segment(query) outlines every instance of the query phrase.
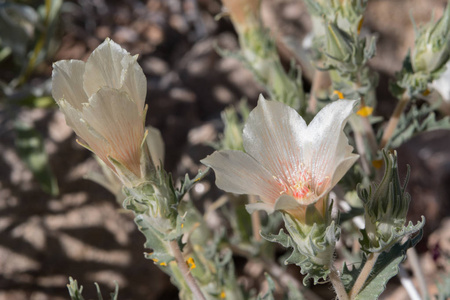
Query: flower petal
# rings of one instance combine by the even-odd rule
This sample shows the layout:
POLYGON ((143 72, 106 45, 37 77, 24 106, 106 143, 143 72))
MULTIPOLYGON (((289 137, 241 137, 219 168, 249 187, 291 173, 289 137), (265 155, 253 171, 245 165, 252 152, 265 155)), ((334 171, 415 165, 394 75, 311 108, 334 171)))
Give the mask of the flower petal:
POLYGON ((90 96, 97 92, 101 87, 108 87, 118 89, 122 89, 128 93, 130 97, 140 108, 144 107, 147 88, 147 82, 144 74, 137 62, 137 56, 132 56, 124 49, 110 39, 107 39, 93 51, 86 63, 86 71, 83 79, 83 83, 86 93, 90 96))
POLYGON ((142 69, 137 62, 137 55, 133 56, 131 60, 125 60, 124 58, 123 64, 129 63, 126 67, 124 64, 124 70, 122 81, 122 90, 126 91, 130 96, 133 101, 137 104, 139 108, 143 108, 145 104, 146 95, 147 91, 147 81, 142 69))
POLYGON ((296 173, 301 166, 302 156, 302 137, 306 131, 306 123, 302 118, 295 110, 288 106, 279 102, 265 100, 263 96, 260 96, 257 107, 250 114, 247 123, 244 128, 243 135, 243 142, 245 150, 269 171, 273 175, 286 182, 287 182, 289 177, 296 173))
POLYGON ((147 145, 150 152, 151 158, 153 163, 156 168, 161 167, 162 169, 162 164, 164 163, 165 151, 165 146, 160 131, 156 128, 149 126, 145 128, 148 130, 148 134, 146 140, 147 145))
POLYGON ((118 161, 139 177, 140 177, 140 147, 144 137, 144 126, 142 120, 142 112, 137 106, 129 97, 127 93, 116 89, 106 88, 102 88, 89 99, 89 105, 85 105, 82 114, 85 121, 109 143, 109 149, 102 149, 103 152, 107 151, 107 155, 118 161))
POLYGON ((59 61, 53 64, 52 81, 52 93, 53 97, 58 103, 62 99, 66 100, 74 108, 80 110, 82 109, 82 103, 88 102, 88 98, 83 88, 83 75, 85 71, 85 62, 78 60, 62 60, 64 61, 59 61))
POLYGON ((240 194, 245 194, 258 195, 264 203, 272 205, 279 196, 278 187, 276 182, 270 173, 261 165, 257 161, 247 154, 241 151, 230 150, 216 152, 200 161, 204 164, 214 169, 216 176, 216 185, 221 189, 225 191, 240 194))
POLYGON ((81 144, 86 144, 96 155, 112 169, 114 170, 113 165, 108 161, 107 154, 104 149, 109 149, 109 145, 105 139, 97 133, 92 130, 89 126, 82 118, 82 112, 72 107, 70 103, 65 100, 60 100, 59 105, 61 110, 65 116, 67 125, 71 127, 80 138, 85 142, 81 144))
POLYGON ((259 202, 260 203, 256 203, 246 204, 245 207, 248 213, 252 214, 253 212, 261 210, 266 211, 267 214, 272 214, 275 210, 273 206, 273 205, 268 204, 259 202))
MULTIPOLYGON (((334 185, 330 186, 331 180, 338 166, 342 161, 353 158, 347 162, 354 161, 358 157, 351 153, 353 149, 348 143, 348 140, 343 131, 348 118, 352 114, 356 101, 350 100, 338 100, 328 105, 321 110, 319 112, 308 126, 307 133, 304 137, 304 161, 306 168, 310 169, 313 187, 320 190, 329 187, 330 190, 334 185), (325 180, 329 184, 322 184, 325 180)), ((352 166, 345 163, 339 171, 342 172, 345 168, 352 166)), ((317 194, 321 194, 325 191, 316 191, 317 194)), ((340 176, 342 177, 348 169, 340 176)))
POLYGON ((359 155, 353 153, 342 160, 341 160, 339 164, 337 165, 332 178, 331 185, 333 187, 337 184, 353 165, 359 158, 359 155))
POLYGON ((277 210, 291 211, 292 210, 302 209, 305 205, 301 205, 294 197, 286 194, 282 194, 276 201, 274 209, 277 210))

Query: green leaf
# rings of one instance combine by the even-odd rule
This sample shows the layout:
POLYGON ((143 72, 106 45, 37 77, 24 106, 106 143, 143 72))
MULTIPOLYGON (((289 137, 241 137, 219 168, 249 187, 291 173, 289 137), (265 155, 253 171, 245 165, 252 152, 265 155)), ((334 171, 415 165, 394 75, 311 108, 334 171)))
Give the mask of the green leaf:
POLYGON ((437 121, 435 111, 440 103, 435 104, 437 105, 429 106, 425 104, 419 108, 415 105, 413 105, 409 112, 401 116, 399 123, 388 145, 389 148, 397 148, 418 133, 441 129, 450 129, 450 117, 447 116, 437 121))
POLYGON ((43 191, 53 196, 58 195, 59 191, 56 179, 50 168, 48 161, 48 157, 45 151, 42 136, 34 128, 22 122, 17 121, 14 127, 16 134, 16 139, 15 143, 19 155, 22 160, 32 172, 35 178, 38 182, 43 191))
MULTIPOLYGON (((384 252, 378 257, 377 261, 363 287, 355 299, 360 300, 365 300, 378 299, 381 293, 385 290, 387 282, 398 273, 400 263, 404 261, 406 257, 406 253, 408 249, 415 246, 422 238, 423 234, 423 230, 421 229, 417 235, 409 239, 403 244, 399 243, 395 244, 390 250, 389 252, 384 252)), ((354 284, 364 264, 366 259, 364 258, 363 262, 359 268, 355 267, 350 271, 345 264, 344 266, 342 278, 348 292, 354 284)))
POLYGON ((82 296, 83 286, 78 287, 78 285, 77 280, 73 280, 73 278, 71 277, 69 277, 69 284, 67 284, 67 286, 71 300, 84 300, 84 297, 82 296))
POLYGON ((159 265, 163 264, 168 265, 169 262, 173 260, 173 256, 170 254, 171 252, 168 242, 163 234, 157 231, 149 220, 150 217, 143 215, 139 215, 135 218, 135 222, 137 225, 139 230, 143 233, 146 238, 146 242, 144 243, 144 247, 154 251, 151 253, 145 253, 145 257, 152 260, 159 265))
POLYGON ((185 175, 185 178, 183 182, 182 180, 181 187, 175 191, 176 196, 179 203, 184 196, 195 184, 201 180, 206 176, 210 169, 211 168, 208 168, 203 171, 199 170, 197 175, 192 179, 189 178, 188 174, 185 175))
MULTIPOLYGON (((73 300, 84 300, 84 297, 82 296, 83 286, 78 287, 78 285, 77 280, 75 280, 71 277, 69 277, 69 284, 67 284, 67 287, 69 291, 70 298, 73 300)), ((110 299, 112 300, 116 300, 118 299, 119 287, 117 282, 115 282, 115 288, 114 292, 110 293, 110 299)), ((97 298, 99 300, 103 300, 102 294, 99 285, 96 283, 93 284, 96 286, 97 298)))

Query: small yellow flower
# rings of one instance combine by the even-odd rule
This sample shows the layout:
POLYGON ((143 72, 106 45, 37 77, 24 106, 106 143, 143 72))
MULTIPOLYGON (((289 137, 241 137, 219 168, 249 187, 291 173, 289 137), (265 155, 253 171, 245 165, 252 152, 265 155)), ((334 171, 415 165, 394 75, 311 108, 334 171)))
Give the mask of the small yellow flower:
POLYGON ((362 106, 356 113, 361 116, 363 117, 367 117, 371 115, 372 115, 374 109, 373 108, 373 107, 366 106, 362 106))
POLYGON ((194 257, 189 257, 186 263, 187 263, 187 264, 189 268, 189 269, 193 270, 192 269, 196 268, 195 262, 193 258, 194 257))
POLYGON ((344 97, 343 93, 337 90, 335 90, 334 89, 333 94, 337 94, 339 99, 344 99, 344 97))
POLYGON ((372 164, 376 169, 380 169, 383 165, 383 160, 381 159, 377 160, 373 160, 372 162, 372 164))
POLYGON ((226 294, 225 291, 222 291, 220 295, 221 300, 222 299, 225 299, 226 298, 226 294))

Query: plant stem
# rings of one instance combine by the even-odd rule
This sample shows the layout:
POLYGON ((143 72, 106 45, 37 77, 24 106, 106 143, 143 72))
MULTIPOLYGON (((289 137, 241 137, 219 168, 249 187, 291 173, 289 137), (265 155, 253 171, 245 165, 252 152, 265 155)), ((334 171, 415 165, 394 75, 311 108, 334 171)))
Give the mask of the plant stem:
POLYGON ((339 300, 349 300, 349 296, 346 291, 344 286, 338 273, 338 272, 334 266, 331 266, 331 271, 329 276, 330 278, 330 280, 335 290, 337 296, 339 300))
POLYGON ((326 88, 331 84, 330 80, 329 73, 326 71, 315 70, 311 88, 307 111, 313 114, 316 114, 317 110, 317 94, 322 88, 326 88))
POLYGON ((394 111, 384 132, 381 140, 379 148, 381 149, 385 147, 394 133, 399 121, 399 119, 402 113, 410 99, 409 95, 405 92, 397 104, 394 111))
POLYGON ((368 257, 366 262, 359 275, 350 292, 349 291, 349 296, 351 300, 355 299, 356 297, 363 287, 371 272, 380 254, 378 253, 370 253, 368 257))
POLYGON ((198 285, 196 281, 190 272, 185 260, 182 254, 177 241, 173 240, 169 242, 170 246, 176 261, 181 272, 187 284, 191 290, 195 298, 195 299, 200 300, 207 300, 206 299, 198 285))
MULTIPOLYGON (((251 215, 252 229, 253 237, 255 240, 256 241, 261 241, 261 237, 259 231, 260 233, 261 227, 261 223, 260 218, 259 211, 254 211, 251 215)), ((255 203, 257 203, 257 196, 253 195, 249 195, 248 198, 250 204, 255 203)))

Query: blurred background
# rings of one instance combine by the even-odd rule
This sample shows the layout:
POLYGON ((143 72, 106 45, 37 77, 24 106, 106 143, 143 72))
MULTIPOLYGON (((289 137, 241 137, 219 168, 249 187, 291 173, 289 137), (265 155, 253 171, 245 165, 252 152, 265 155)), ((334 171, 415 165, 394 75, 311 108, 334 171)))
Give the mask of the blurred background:
MULTIPOLYGON (((214 150, 209 144, 215 142, 223 129, 220 113, 226 106, 235 105, 244 97, 253 106, 263 90, 239 61, 218 55, 216 47, 237 51, 238 43, 232 24, 227 17, 214 18, 222 12, 220 0, 154 0, 0 1, 0 299, 69 299, 66 286, 70 275, 84 286, 85 299, 96 298, 93 282, 98 282, 105 294, 113 289, 115 280, 120 286, 119 299, 177 299, 177 291, 171 284, 168 277, 143 256, 144 237, 138 232, 130 214, 123 211, 113 195, 101 186, 83 178, 88 172, 99 168, 91 153, 77 144, 74 135, 51 97, 51 74, 53 62, 64 59, 85 59, 108 36, 132 54, 139 54, 139 61, 148 80, 147 103, 149 107, 147 123, 161 130, 166 146, 166 167, 176 179, 186 173, 195 174, 200 165, 199 161, 214 150)), ((435 286, 438 272, 449 271, 450 239, 450 132, 434 131, 414 138, 398 149, 402 179, 409 163, 412 171, 408 189, 412 196, 410 219, 416 222, 423 213, 427 220, 424 238, 417 247, 429 285, 435 286)), ((441 16, 446 4, 445 0, 370 0, 362 30, 378 34, 377 55, 369 64, 380 73, 376 114, 388 118, 397 102, 388 92, 388 84, 414 41, 414 31, 410 16, 419 24, 441 16)), ((263 19, 277 39, 281 57, 287 68, 291 59, 288 44, 301 45, 303 39, 311 29, 311 22, 302 0, 262 0, 263 19)), ((210 175, 189 194, 201 210, 222 194, 213 185, 214 175, 210 175)), ((258 288, 264 277, 263 272, 248 265, 245 260, 237 257, 235 261, 240 280, 248 288, 258 288)), ((381 299, 409 299, 398 279, 393 278, 381 299)), ((314 286, 314 291, 325 299, 331 299, 330 286, 314 286)), ((304 69, 304 83, 308 90, 310 85, 311 73, 304 69)), ((298 268, 290 266, 287 271, 301 279, 298 268)), ((442 114, 449 110, 444 104, 442 114)))

